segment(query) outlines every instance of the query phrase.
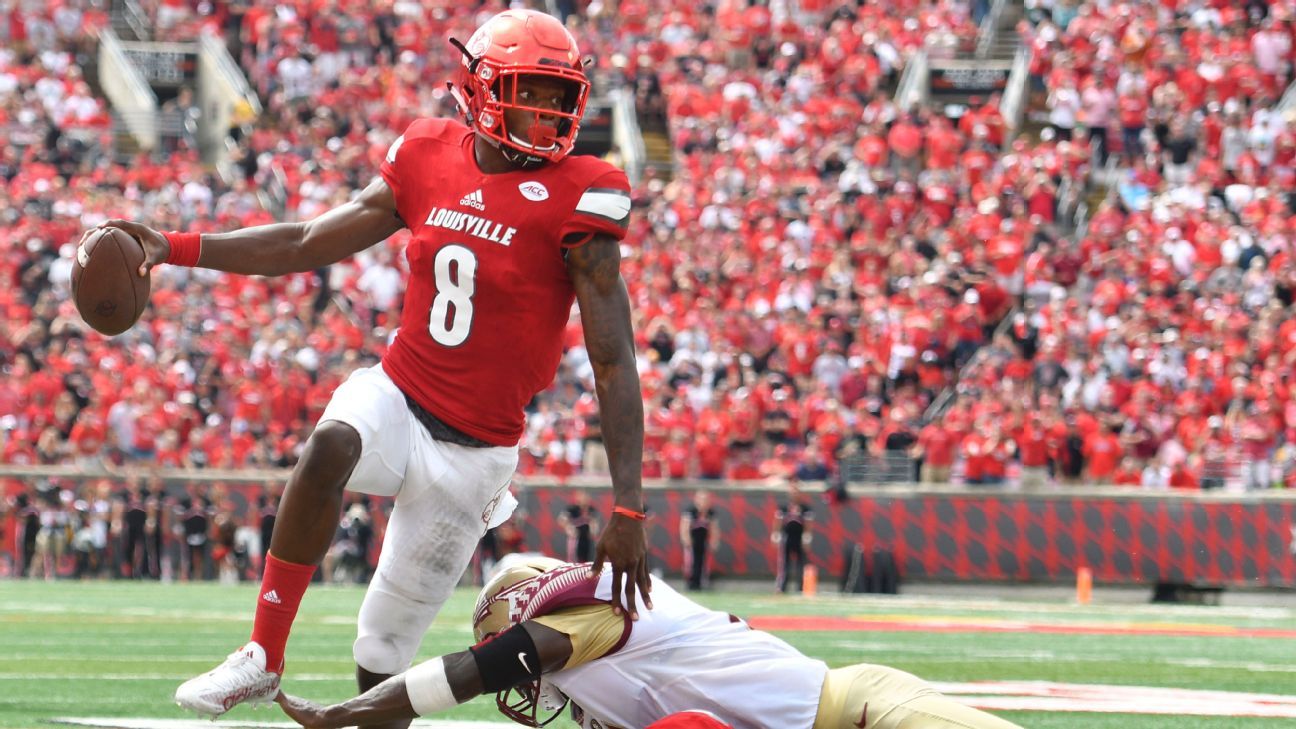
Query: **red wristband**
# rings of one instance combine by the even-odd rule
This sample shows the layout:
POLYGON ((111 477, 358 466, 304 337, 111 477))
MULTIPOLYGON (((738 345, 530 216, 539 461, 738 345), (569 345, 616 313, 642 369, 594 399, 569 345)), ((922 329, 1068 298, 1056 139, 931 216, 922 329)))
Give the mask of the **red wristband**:
POLYGON ((646 519, 646 513, 641 511, 636 511, 626 507, 618 506, 613 507, 613 514, 618 514, 635 520, 642 521, 646 519))
POLYGON ((165 263, 173 265, 192 267, 196 265, 201 255, 201 233, 185 233, 172 231, 163 233, 169 244, 170 250, 165 263))

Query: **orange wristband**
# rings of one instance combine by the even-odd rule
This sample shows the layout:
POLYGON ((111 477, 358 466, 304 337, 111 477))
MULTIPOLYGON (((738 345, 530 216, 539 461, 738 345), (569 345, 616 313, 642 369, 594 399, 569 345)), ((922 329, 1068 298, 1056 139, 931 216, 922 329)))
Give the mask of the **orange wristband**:
POLYGON ((613 509, 613 514, 618 514, 638 521, 642 521, 646 519, 646 513, 641 511, 636 511, 626 507, 620 506, 615 506, 613 509))

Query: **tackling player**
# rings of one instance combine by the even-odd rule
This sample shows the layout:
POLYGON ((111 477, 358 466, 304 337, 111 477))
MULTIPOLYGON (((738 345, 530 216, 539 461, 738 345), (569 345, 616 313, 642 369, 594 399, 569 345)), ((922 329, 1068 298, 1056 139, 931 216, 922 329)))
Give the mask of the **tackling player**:
POLYGON ((640 729, 677 712, 700 709, 739 729, 1011 729, 1015 724, 944 697, 916 676, 884 666, 863 664, 831 670, 768 633, 752 629, 733 616, 706 609, 660 582, 653 584, 655 608, 634 622, 612 611, 612 584, 607 575, 591 581, 591 564, 566 563, 533 555, 511 558, 479 594, 474 613, 475 647, 419 664, 352 700, 326 707, 284 694, 277 700, 291 718, 308 727, 340 727, 437 713, 484 693, 496 693, 500 712, 526 726, 544 726, 569 704, 573 721, 588 729, 640 729))
POLYGON ((614 584, 632 618, 636 617, 636 592, 649 590, 641 494, 642 400, 635 362, 627 292, 618 267, 631 204, 628 182, 623 172, 594 157, 570 155, 590 88, 576 42, 558 20, 537 11, 509 10, 492 17, 461 45, 462 65, 451 91, 467 121, 417 119, 390 147, 377 178, 354 199, 308 222, 275 224, 216 234, 160 233, 136 222, 107 221, 140 239, 148 255, 140 273, 161 262, 267 276, 314 270, 346 258, 408 227, 413 234, 406 250, 410 271, 398 335, 380 365, 355 372, 335 391, 289 479, 277 515, 250 641, 217 668, 180 686, 175 700, 188 709, 215 717, 242 702, 267 703, 277 694, 287 638, 301 598, 337 527, 344 489, 396 498, 379 564, 361 607, 353 651, 362 690, 408 668, 428 626, 461 576, 483 531, 506 520, 516 503, 507 488, 516 465, 525 405, 553 379, 562 351, 562 335, 573 300, 579 301, 586 346, 592 359, 616 506, 596 550, 596 566, 610 560, 614 584))

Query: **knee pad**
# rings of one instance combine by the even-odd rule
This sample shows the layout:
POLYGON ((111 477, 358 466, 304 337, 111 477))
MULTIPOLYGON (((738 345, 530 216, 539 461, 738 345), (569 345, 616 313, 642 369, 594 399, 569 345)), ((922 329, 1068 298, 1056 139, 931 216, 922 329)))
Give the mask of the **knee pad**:
POLYGON ((358 666, 371 673, 389 675, 395 675, 407 669, 410 665, 417 646, 402 649, 391 636, 371 635, 359 635, 353 645, 353 657, 358 666))
POLYGON ((395 674, 408 668, 417 652, 425 632, 440 606, 420 602, 390 583, 381 572, 371 581, 357 619, 357 637, 353 645, 353 656, 360 667, 372 673, 395 674))

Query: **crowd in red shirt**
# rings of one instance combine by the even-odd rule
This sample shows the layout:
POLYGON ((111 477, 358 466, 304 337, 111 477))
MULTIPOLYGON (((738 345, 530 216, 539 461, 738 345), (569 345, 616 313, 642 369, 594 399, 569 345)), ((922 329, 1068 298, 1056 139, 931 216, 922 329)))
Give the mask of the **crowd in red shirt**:
MULTIPOLYGON (((1282 193, 1287 157, 1239 154, 1240 165, 1216 169, 1224 200, 1167 183, 1161 159, 1133 168, 1120 198, 1153 200, 1142 210, 1111 202, 1093 214, 1080 240, 1058 238, 1053 224, 1061 185, 1084 186, 1096 140, 1085 137, 1008 141, 997 98, 982 99, 953 120, 927 109, 896 109, 884 87, 923 42, 962 46, 976 39, 963 2, 805 3, 815 22, 796 22, 743 2, 672 4, 595 2, 568 22, 596 59, 595 78, 659 91, 677 164, 671 177, 650 174, 640 185, 622 267, 633 301, 646 409, 646 476, 750 478, 817 474, 866 455, 921 454, 933 475, 994 484, 1024 468, 1050 468, 1058 480, 1121 480, 1154 465, 1166 483, 1197 484, 1220 476, 1241 452, 1271 454, 1296 424, 1295 390, 1284 379, 1296 333, 1288 313, 1293 270, 1287 250, 1291 216, 1282 193), (924 414, 961 370, 956 397, 942 418, 924 426, 924 414), (1006 334, 993 339, 994 325, 1016 310, 1006 334)), ((34 142, 0 194, 0 214, 15 232, 0 243, 0 273, 15 285, 0 288, 6 375, 0 387, 4 462, 65 463, 115 457, 196 468, 290 465, 335 386, 352 370, 382 355, 399 312, 405 234, 325 271, 267 280, 160 266, 149 311, 131 332, 109 341, 85 329, 67 297, 70 247, 83 230, 110 216, 146 220, 159 229, 219 230, 271 220, 256 193, 283 178, 287 217, 308 220, 366 184, 391 141, 417 116, 455 114, 442 83, 456 61, 445 39, 466 37, 489 10, 445 2, 359 4, 332 0, 254 3, 241 11, 216 2, 207 16, 174 2, 156 18, 173 37, 190 37, 202 27, 227 31, 267 110, 234 153, 241 175, 228 182, 209 172, 183 147, 162 164, 144 155, 124 166, 104 156, 65 172, 46 143, 34 142)), ((523 444, 522 471, 562 476, 603 468, 591 372, 575 317, 556 383, 537 399, 523 444)), ((1056 62, 1072 35, 1069 29, 1035 51, 1042 78, 1070 65, 1082 84, 1095 70, 1056 62)), ((1115 35, 1123 17, 1083 13, 1072 21, 1115 35)))
POLYGON ((1291 79, 1293 7, 1287 2, 1122 2, 1100 11, 1093 3, 1051 3, 1021 26, 1040 96, 1036 107, 1060 137, 1107 147, 1122 160, 1112 195, 1095 210, 1076 238, 1036 246, 1024 260, 1026 300, 999 340, 963 374, 955 404, 939 426, 979 434, 990 421, 1002 422, 1013 435, 1022 469, 1048 463, 1059 480, 1193 488, 1237 483, 1254 489, 1293 481, 1296 435, 1296 392, 1289 375, 1296 351, 1292 309, 1296 272, 1291 257, 1296 221, 1289 192, 1296 177, 1296 132, 1276 104, 1291 79), (1059 89, 1078 92, 1074 127, 1065 105, 1075 102, 1059 89))

